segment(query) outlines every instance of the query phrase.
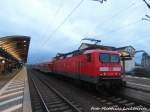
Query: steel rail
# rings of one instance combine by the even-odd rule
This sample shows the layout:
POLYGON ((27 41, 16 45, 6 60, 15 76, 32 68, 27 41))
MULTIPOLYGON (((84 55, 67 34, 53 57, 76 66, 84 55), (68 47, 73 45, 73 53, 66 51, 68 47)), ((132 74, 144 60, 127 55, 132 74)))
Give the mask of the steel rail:
POLYGON ((43 108, 46 112, 50 112, 41 94, 36 84, 35 83, 35 82, 32 76, 30 76, 31 80, 32 80, 33 84, 34 85, 39 96, 42 102, 43 108))
POLYGON ((83 112, 80 110, 71 102, 59 92, 54 88, 48 84, 44 79, 43 81, 40 77, 39 79, 39 76, 36 75, 39 80, 44 84, 52 91, 64 101, 68 104, 69 104, 70 108, 71 106, 73 110, 74 108, 75 112, 83 112))

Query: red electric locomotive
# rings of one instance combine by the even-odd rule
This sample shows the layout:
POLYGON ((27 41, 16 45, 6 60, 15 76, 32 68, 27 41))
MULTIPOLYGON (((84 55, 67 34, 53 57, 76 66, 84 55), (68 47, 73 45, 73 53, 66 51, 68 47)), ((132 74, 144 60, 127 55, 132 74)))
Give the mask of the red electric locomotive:
POLYGON ((48 63, 44 63, 42 64, 36 65, 36 68, 41 70, 50 72, 57 73, 57 74, 72 78, 73 79, 94 84, 97 86, 116 87, 121 87, 121 86, 126 83, 122 80, 122 65, 121 67, 119 52, 115 51, 106 50, 94 49, 86 49, 82 50, 78 50, 68 53, 64 54, 60 54, 55 57, 54 57, 52 61, 48 63))
POLYGON ((122 68, 121 66, 119 53, 116 51, 112 51, 96 49, 92 49, 90 50, 79 50, 75 51, 65 54, 61 54, 55 57, 51 63, 51 65, 48 69, 54 73, 55 73, 78 80, 91 83, 96 85, 99 86, 103 85, 108 87, 113 86, 118 87, 125 83, 122 80, 122 68))

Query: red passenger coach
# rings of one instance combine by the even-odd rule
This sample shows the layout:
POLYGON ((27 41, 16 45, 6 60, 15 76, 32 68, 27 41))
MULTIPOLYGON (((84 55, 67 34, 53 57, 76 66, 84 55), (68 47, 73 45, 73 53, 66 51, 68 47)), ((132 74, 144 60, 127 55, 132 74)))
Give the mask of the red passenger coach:
POLYGON ((69 77, 74 79, 83 81, 96 84, 96 85, 100 85, 119 86, 123 84, 122 77, 122 68, 121 66, 119 53, 117 51, 113 51, 96 49, 93 49, 89 50, 79 50, 64 54, 63 54, 56 56, 52 62, 52 66, 49 68, 52 72, 69 77))
POLYGON ((52 72, 52 68, 53 64, 50 62, 44 62, 46 63, 42 63, 34 65, 34 68, 41 71, 46 72, 52 72))

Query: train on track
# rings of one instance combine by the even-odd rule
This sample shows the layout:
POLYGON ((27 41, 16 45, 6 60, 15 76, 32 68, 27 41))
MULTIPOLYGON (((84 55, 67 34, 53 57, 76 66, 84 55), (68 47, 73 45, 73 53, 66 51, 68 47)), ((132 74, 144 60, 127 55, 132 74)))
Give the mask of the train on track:
POLYGON ((69 78, 84 82, 85 83, 91 83, 95 85, 96 85, 96 87, 102 86, 109 87, 113 87, 118 88, 122 87, 125 83, 122 79, 122 66, 120 60, 120 56, 118 51, 107 50, 95 49, 85 49, 83 50, 78 50, 64 54, 59 54, 50 61, 48 62, 34 65, 34 68, 45 72, 51 72, 57 74, 62 75, 66 77, 71 77, 69 78))

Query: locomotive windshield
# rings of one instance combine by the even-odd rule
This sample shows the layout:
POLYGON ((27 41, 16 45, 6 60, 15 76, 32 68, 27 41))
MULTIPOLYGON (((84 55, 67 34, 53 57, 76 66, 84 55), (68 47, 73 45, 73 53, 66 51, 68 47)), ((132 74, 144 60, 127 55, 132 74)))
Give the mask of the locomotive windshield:
POLYGON ((100 62, 108 63, 106 62, 119 63, 120 62, 120 58, 118 54, 114 54, 106 53, 101 53, 100 56, 100 62))
POLYGON ((103 62, 110 62, 110 57, 108 53, 101 53, 100 56, 100 61, 103 62))
POLYGON ((111 61, 112 62, 119 63, 120 62, 120 58, 118 54, 111 54, 111 59, 110 57, 111 61))

